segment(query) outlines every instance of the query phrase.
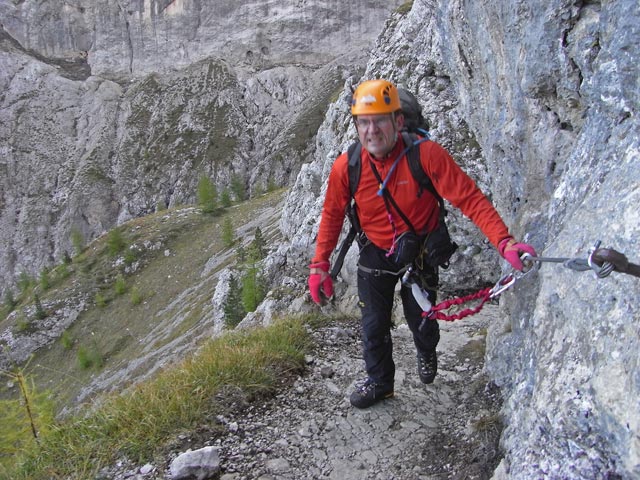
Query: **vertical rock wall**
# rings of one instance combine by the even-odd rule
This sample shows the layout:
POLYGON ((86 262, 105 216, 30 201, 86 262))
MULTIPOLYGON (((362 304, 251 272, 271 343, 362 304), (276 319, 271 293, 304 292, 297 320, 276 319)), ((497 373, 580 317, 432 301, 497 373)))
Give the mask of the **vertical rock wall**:
MULTIPOLYGON (((545 256, 585 257, 597 240, 622 252, 638 264, 640 184, 639 72, 640 46, 640 4, 634 1, 602 2, 570 2, 442 1, 416 0, 409 15, 391 18, 371 57, 364 77, 387 77, 417 92, 434 126, 434 138, 448 147, 491 197, 515 235, 534 245, 545 256)), ((605 279, 597 279, 593 272, 575 272, 560 265, 544 264, 538 273, 525 278, 501 297, 502 320, 490 328, 486 368, 503 391, 505 428, 501 441, 506 456, 494 477, 517 479, 639 478, 640 474, 640 362, 640 279, 616 273, 605 279)), ((292 191, 284 232, 309 232, 304 241, 295 241, 301 259, 309 258, 321 205, 322 185, 336 153, 348 143, 350 134, 346 105, 334 105, 318 134, 316 161, 304 166, 292 191)), ((461 274, 449 278, 469 286, 468 276, 461 274)))

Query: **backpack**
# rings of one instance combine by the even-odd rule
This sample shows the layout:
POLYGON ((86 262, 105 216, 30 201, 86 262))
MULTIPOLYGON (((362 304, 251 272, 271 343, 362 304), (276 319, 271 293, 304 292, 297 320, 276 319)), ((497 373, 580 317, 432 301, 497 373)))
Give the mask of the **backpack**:
MULTIPOLYGON (((423 260, 433 267, 448 268, 450 257, 459 246, 451 240, 445 221, 447 213, 442 196, 436 190, 431 180, 422 167, 418 145, 425 141, 429 141, 428 124, 422 115, 422 109, 417 100, 411 93, 403 89, 398 89, 405 121, 406 131, 401 132, 405 147, 403 154, 406 154, 412 176, 420 186, 418 196, 419 198, 426 189, 437 199, 439 206, 439 223, 435 230, 429 233, 423 245, 419 245, 423 250, 423 260)), ((335 279, 341 268, 346 254, 355 237, 362 232, 355 210, 354 196, 359 184, 361 169, 361 143, 357 141, 350 145, 347 151, 348 159, 348 175, 351 200, 347 207, 346 213, 352 226, 340 247, 330 275, 335 279)), ((410 222, 396 205, 397 211, 406 223, 413 229, 410 222)))

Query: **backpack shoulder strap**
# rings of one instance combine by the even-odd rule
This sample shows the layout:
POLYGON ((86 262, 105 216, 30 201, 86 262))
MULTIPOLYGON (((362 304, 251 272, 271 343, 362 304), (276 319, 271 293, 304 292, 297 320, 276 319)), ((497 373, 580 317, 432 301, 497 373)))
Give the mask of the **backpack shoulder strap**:
POLYGON ((338 250, 331 269, 330 276, 335 280, 341 269, 346 255, 351 245, 357 234, 361 231, 354 204, 354 195, 359 183, 361 172, 361 143, 358 141, 349 146, 347 151, 348 159, 348 176, 350 192, 350 199, 346 209, 346 214, 350 221, 351 227, 347 235, 343 240, 338 250))
POLYGON ((422 166, 420 156, 420 150, 417 144, 419 142, 426 141, 425 139, 421 139, 416 142, 417 136, 406 132, 402 132, 403 141, 408 149, 407 155, 410 169, 414 178, 422 188, 427 190, 434 195, 440 204, 442 205, 442 197, 436 190, 429 176, 427 175, 422 166))
POLYGON ((347 151, 348 159, 348 171, 350 194, 352 200, 358 187, 361 173, 361 143, 357 141, 350 145, 347 151))

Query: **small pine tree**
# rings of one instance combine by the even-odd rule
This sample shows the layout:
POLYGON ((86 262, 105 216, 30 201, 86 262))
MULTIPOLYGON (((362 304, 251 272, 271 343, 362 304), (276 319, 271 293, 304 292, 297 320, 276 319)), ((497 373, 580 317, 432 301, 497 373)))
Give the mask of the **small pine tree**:
POLYGON ((155 210, 158 212, 163 211, 167 209, 167 205, 165 201, 163 200, 159 200, 156 204, 155 210))
POLYGON ((232 274, 229 279, 229 292, 223 306, 224 316, 224 323, 227 328, 234 328, 244 317, 246 313, 241 296, 241 290, 237 278, 232 274))
POLYGON ((41 320, 47 317, 48 315, 41 303, 41 302, 40 298, 38 294, 34 294, 34 300, 36 311, 36 318, 40 320, 41 320))
POLYGON ((94 339, 89 347, 82 345, 78 348, 77 355, 77 361, 80 369, 85 370, 92 368, 101 369, 104 365, 104 358, 96 341, 94 339))
POLYGON ((91 363, 92 366, 98 369, 102 368, 104 365, 104 358, 102 354, 96 341, 93 339, 92 345, 89 351, 91 363))
POLYGON ((228 248, 232 246, 235 242, 235 233, 230 216, 226 216, 223 222, 222 229, 222 240, 224 245, 228 248))
POLYGON ((246 200, 246 189, 245 184, 242 178, 237 175, 233 175, 231 182, 231 189, 237 201, 241 202, 242 201, 246 200))
POLYGON ((14 295, 11 289, 7 288, 5 291, 4 304, 8 313, 14 310, 17 303, 15 299, 14 295))
POLYGON ((56 277, 59 279, 64 279, 70 276, 71 275, 71 271, 69 268, 67 263, 63 263, 63 264, 56 268, 56 277))
POLYGON ((63 258, 62 260, 64 265, 68 265, 72 263, 72 259, 68 252, 65 250, 63 254, 63 258))
POLYGON ((132 265, 137 259, 137 253, 134 249, 130 248, 128 248, 125 253, 124 256, 124 261, 126 265, 132 265))
POLYGON ((247 259, 247 254, 245 248, 241 244, 237 247, 236 252, 236 257, 237 263, 241 265, 245 263, 247 259))
POLYGON ((254 234, 254 238, 251 243, 250 248, 250 259, 254 261, 258 261, 263 259, 266 255, 266 243, 262 235, 260 227, 256 227, 254 234))
POLYGON ((278 185, 275 182, 275 181, 271 176, 268 181, 267 188, 267 192, 272 192, 278 189, 278 185))
POLYGON ((85 243, 84 237, 82 233, 79 228, 73 227, 70 233, 70 237, 73 248, 76 255, 79 255, 83 251, 85 243))
POLYGON ((221 203, 224 208, 229 208, 232 204, 231 196, 228 189, 226 188, 222 191, 221 196, 221 203))
POLYGON ((127 287, 126 282, 122 274, 119 274, 116 279, 114 285, 114 290, 117 295, 121 295, 125 293, 127 291, 127 287))
POLYGON ((246 312, 253 312, 265 296, 265 292, 264 281, 256 265, 251 265, 246 271, 242 279, 242 303, 246 312))
POLYGON ((72 347, 74 342, 74 338, 68 330, 65 330, 62 334, 60 338, 61 343, 64 349, 69 351, 72 347))
POLYGON ((110 256, 115 256, 125 249, 126 245, 121 229, 117 228, 113 228, 108 234, 107 239, 107 245, 110 256))
POLYGON ((99 292, 95 294, 95 302, 96 306, 100 308, 104 308, 106 306, 107 302, 106 298, 99 292))
POLYGON ((213 213, 218 209, 217 200, 217 192, 215 186, 209 177, 204 176, 199 179, 197 190, 197 200, 198 204, 201 208, 203 213, 213 213))
POLYGON ((139 291, 137 287, 133 287, 131 290, 130 297, 131 302, 133 305, 137 305, 141 304, 144 299, 144 295, 139 291))
POLYGON ((32 280, 30 276, 25 272, 24 271, 20 273, 17 283, 20 292, 23 293, 27 291, 31 286, 32 284, 32 280))
POLYGON ((50 288, 50 280, 49 271, 46 267, 41 271, 40 278, 40 286, 44 292, 50 288))
POLYGON ((0 374, 5 376, 18 385, 21 398, 15 399, 0 399, 0 467, 3 459, 9 457, 13 458, 20 453, 31 450, 35 447, 41 434, 49 429, 54 424, 54 405, 48 392, 37 392, 31 379, 26 378, 22 370, 15 371, 0 370, 0 374))
POLYGON ((87 348, 82 344, 78 349, 76 356, 79 368, 82 370, 85 370, 91 367, 91 361, 89 352, 87 348))

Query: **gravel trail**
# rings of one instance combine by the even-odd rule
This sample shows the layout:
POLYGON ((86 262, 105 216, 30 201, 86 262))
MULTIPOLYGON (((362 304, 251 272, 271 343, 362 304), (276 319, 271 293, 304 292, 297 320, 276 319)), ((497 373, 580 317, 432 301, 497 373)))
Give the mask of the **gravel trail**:
POLYGON ((365 376, 361 357, 358 320, 350 320, 334 323, 315 332, 316 348, 309 360, 308 372, 266 405, 241 407, 237 415, 220 419, 228 433, 211 444, 220 447, 223 480, 268 479, 488 479, 499 460, 498 440, 501 428, 498 418, 499 394, 482 373, 486 326, 497 313, 497 306, 487 304, 481 313, 455 322, 441 322, 441 340, 438 347, 439 371, 434 384, 424 386, 417 376, 415 351, 410 332, 404 323, 393 330, 394 358, 396 365, 395 397, 361 411, 350 406, 348 397, 356 382, 365 376))

